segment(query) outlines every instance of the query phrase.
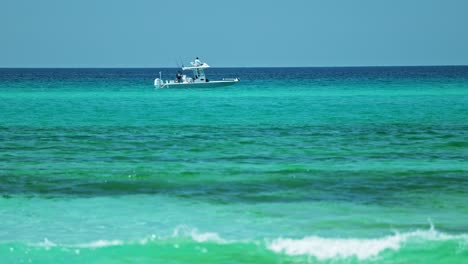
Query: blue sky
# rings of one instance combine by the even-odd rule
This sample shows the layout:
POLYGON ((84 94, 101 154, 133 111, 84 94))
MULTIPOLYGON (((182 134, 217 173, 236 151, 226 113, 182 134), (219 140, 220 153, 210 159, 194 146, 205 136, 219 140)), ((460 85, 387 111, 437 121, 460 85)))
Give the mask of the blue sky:
POLYGON ((175 67, 177 61, 187 62, 198 56, 213 66, 249 67, 254 66, 375 66, 398 65, 468 65, 468 1, 464 0, 290 0, 286 1, 246 0, 227 1, 219 0, 179 0, 175 1, 141 0, 126 1, 122 0, 0 0, 0 67, 175 67))

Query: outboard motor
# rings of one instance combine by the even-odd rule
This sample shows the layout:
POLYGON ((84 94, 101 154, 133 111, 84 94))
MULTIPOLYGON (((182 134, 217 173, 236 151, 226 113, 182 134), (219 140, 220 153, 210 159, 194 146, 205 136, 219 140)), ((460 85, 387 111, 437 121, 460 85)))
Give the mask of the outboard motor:
POLYGON ((154 86, 157 88, 161 88, 161 87, 163 83, 163 82, 160 78, 156 78, 154 81, 154 86))

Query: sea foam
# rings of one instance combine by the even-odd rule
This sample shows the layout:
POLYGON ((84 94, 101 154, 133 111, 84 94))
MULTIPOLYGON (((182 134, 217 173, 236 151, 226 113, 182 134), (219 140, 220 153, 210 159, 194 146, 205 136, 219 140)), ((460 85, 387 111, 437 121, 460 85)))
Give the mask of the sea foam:
POLYGON ((125 245, 124 241, 118 240, 98 240, 85 243, 75 244, 61 244, 55 243, 45 238, 44 241, 36 244, 30 244, 30 246, 35 246, 42 247, 48 249, 56 247, 75 248, 98 248, 114 246, 125 245))
POLYGON ((468 235, 464 234, 460 235, 450 235, 436 231, 432 225, 429 230, 418 230, 413 232, 403 233, 397 233, 393 235, 377 238, 365 239, 367 238, 326 238, 315 236, 311 236, 300 239, 280 238, 274 240, 266 246, 275 253, 283 253, 289 255, 307 255, 315 257, 320 260, 342 258, 348 258, 355 257, 361 260, 372 258, 377 256, 384 251, 389 250, 398 251, 403 244, 408 243, 421 243, 429 241, 440 241, 455 240, 465 244, 468 240, 468 235))
POLYGON ((355 258, 362 260, 376 257, 384 251, 398 251, 402 247, 408 244, 421 244, 430 241, 454 241, 460 243, 459 249, 466 250, 468 243, 468 234, 453 235, 437 231, 431 224, 431 228, 427 230, 417 230, 412 232, 398 233, 382 237, 372 238, 335 238, 314 236, 310 236, 299 239, 288 238, 264 239, 262 243, 258 240, 247 239, 241 240, 229 240, 222 237, 217 233, 211 232, 200 232, 198 229, 185 226, 179 226, 173 230, 172 235, 165 237, 159 237, 154 234, 141 240, 128 241, 116 240, 98 240, 85 243, 75 244, 58 244, 46 239, 42 242, 34 245, 49 249, 55 247, 76 248, 97 248, 127 245, 145 245, 149 243, 174 243, 175 247, 179 247, 179 243, 190 243, 190 241, 198 243, 211 243, 226 246, 237 243, 248 244, 254 244, 276 253, 293 256, 304 255, 314 257, 319 260, 336 259, 355 258))
POLYGON ((198 229, 185 226, 178 226, 178 227, 174 229, 172 237, 189 237, 194 241, 201 243, 206 242, 212 242, 220 244, 226 244, 231 242, 227 240, 220 237, 219 234, 212 232, 199 232, 198 229))

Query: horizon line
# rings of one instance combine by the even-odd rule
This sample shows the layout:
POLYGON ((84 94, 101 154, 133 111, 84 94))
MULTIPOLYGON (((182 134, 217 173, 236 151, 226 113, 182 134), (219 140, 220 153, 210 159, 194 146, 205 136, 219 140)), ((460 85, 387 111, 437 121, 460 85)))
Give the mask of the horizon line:
MULTIPOLYGON (((345 66, 223 66, 209 67, 212 68, 274 68, 381 68, 404 67, 467 67, 468 64, 442 64, 440 65, 365 65, 359 66, 355 65, 345 66)), ((130 66, 132 67, 110 66, 103 66, 81 67, 83 66, 75 67, 57 67, 53 66, 39 67, 6 67, 0 66, 0 69, 157 69, 161 68, 168 69, 176 69, 181 67, 156 66, 146 67, 138 67, 130 66)))

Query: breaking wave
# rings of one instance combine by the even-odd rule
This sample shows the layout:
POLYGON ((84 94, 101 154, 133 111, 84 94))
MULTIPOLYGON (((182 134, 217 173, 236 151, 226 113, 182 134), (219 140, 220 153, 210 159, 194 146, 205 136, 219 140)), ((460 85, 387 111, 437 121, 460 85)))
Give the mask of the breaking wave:
MULTIPOLYGON (((301 238, 288 238, 237 240, 232 240, 221 237, 218 233, 210 232, 202 232, 196 229, 185 226, 179 226, 173 230, 172 234, 164 237, 152 235, 139 240, 128 241, 120 240, 98 240, 84 243, 72 244, 63 244, 54 242, 47 239, 40 243, 24 244, 0 243, 0 253, 2 250, 17 254, 21 251, 27 252, 31 250, 47 252, 52 251, 62 254, 70 253, 76 255, 94 254, 98 252, 105 255, 110 252, 120 251, 120 246, 124 252, 130 251, 150 256, 150 259, 171 258, 178 258, 181 249, 187 251, 181 255, 203 254, 209 256, 230 256, 233 252, 244 253, 246 257, 267 259, 276 258, 282 258, 311 257, 319 261, 354 259, 361 260, 371 260, 377 257, 385 258, 402 254, 401 250, 422 251, 428 254, 433 254, 427 247, 427 243, 432 243, 430 247, 441 246, 450 251, 447 255, 461 254, 464 256, 468 254, 468 234, 453 235, 437 231, 433 226, 429 229, 403 233, 397 233, 387 236, 375 238, 335 238, 312 236, 301 238)), ((243 261, 249 262, 250 258, 243 261)))
POLYGON ((346 258, 355 257, 362 260, 378 256, 382 252, 388 250, 398 251, 403 246, 408 243, 422 243, 430 241, 457 241, 463 244, 468 242, 468 234, 456 235, 451 235, 436 231, 432 224, 430 230, 418 230, 413 232, 403 233, 397 233, 393 235, 377 238, 364 239, 362 238, 324 238, 316 236, 311 236, 300 239, 279 238, 271 242, 267 247, 271 250, 278 253, 283 253, 289 255, 306 255, 313 256, 320 260, 340 258, 346 258))

